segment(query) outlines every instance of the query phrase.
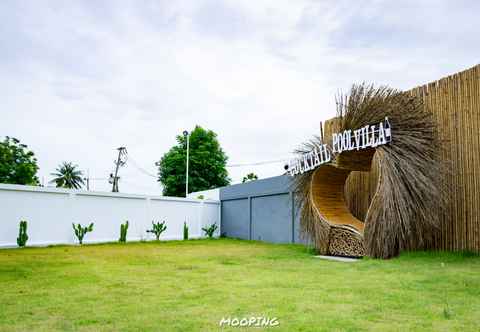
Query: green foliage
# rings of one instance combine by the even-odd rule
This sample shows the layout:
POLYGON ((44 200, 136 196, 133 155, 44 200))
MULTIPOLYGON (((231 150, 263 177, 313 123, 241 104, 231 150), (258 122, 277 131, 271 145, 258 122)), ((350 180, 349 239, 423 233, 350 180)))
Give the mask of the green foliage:
POLYGON ((243 178, 242 183, 248 182, 251 181, 258 180, 258 176, 254 173, 249 173, 244 177, 243 178))
POLYGON ((156 240, 159 240, 161 234, 167 229, 166 222, 164 221, 161 223, 152 221, 152 226, 153 226, 151 230, 147 230, 148 233, 152 233, 155 234, 156 238, 156 240))
POLYGON ((197 199, 199 199, 203 200, 205 198, 204 195, 199 195, 198 194, 197 199))
MULTIPOLYGON (((453 313, 449 305, 448 298, 448 292, 447 294, 448 288, 445 288, 443 289, 444 293, 444 302, 443 315, 445 319, 449 319, 452 318, 453 314, 453 313)), ((444 262, 441 262, 440 265, 443 270, 446 266, 444 262)))
POLYGON ((37 161, 33 152, 27 149, 27 145, 21 144, 19 140, 12 137, 6 136, 5 140, 0 143, 0 183, 28 185, 38 185, 39 183, 36 174, 38 170, 37 161))
POLYGON ((218 228, 217 224, 215 223, 207 227, 202 228, 202 229, 209 238, 212 238, 215 232, 218 228))
MULTIPOLYGON (((206 190, 228 185, 230 182, 226 168, 227 157, 217 140, 217 136, 213 131, 204 129, 197 125, 190 135, 189 142, 189 192, 206 190)), ((186 167, 186 154, 187 138, 181 134, 176 137, 177 145, 173 146, 156 164, 159 169, 159 177, 158 181, 162 183, 163 187, 163 195, 170 196, 185 197, 186 167)))
POLYGON ((56 177, 49 183, 55 183, 56 187, 60 187, 74 189, 80 189, 84 182, 82 177, 83 175, 82 171, 78 170, 78 166, 70 162, 64 162, 56 168, 56 173, 51 173, 51 175, 56 177))
POLYGON ((26 244, 28 239, 27 230, 27 222, 25 221, 20 221, 19 228, 19 235, 17 239, 17 243, 19 247, 24 247, 26 244))
POLYGON ((184 240, 188 240, 189 236, 189 229, 186 223, 187 222, 184 222, 183 231, 183 238, 184 240))
POLYGON ((74 225, 76 224, 72 223, 73 228, 76 236, 80 244, 83 244, 83 239, 86 233, 94 231, 93 230, 94 223, 92 221, 89 226, 85 227, 84 227, 80 224, 74 225))
POLYGON ((121 224, 120 229, 120 237, 119 242, 126 242, 127 231, 128 229, 129 223, 127 220, 125 224, 121 224))
POLYGON ((453 314, 451 310, 448 306, 448 304, 445 308, 444 306, 443 315, 445 319, 449 319, 452 318, 453 314))

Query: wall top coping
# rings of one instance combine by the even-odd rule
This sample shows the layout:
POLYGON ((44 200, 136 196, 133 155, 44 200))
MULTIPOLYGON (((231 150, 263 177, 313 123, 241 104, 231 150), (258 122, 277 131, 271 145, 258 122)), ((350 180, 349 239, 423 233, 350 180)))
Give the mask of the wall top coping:
POLYGON ((32 186, 11 184, 0 184, 0 191, 11 191, 30 192, 47 193, 67 195, 92 196, 118 198, 137 199, 171 201, 211 204, 220 204, 220 201, 214 200, 204 200, 193 198, 173 197, 135 194, 119 193, 95 191, 91 191, 70 189, 49 187, 32 186))

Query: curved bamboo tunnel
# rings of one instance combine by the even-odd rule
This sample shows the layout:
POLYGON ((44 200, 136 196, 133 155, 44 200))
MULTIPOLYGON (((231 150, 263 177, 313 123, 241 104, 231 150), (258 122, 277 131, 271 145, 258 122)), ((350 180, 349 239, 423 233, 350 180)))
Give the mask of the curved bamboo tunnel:
POLYGON ((352 215, 346 204, 344 190, 346 181, 351 171, 334 167, 335 166, 326 165, 317 169, 313 174, 311 186, 311 196, 312 202, 321 216, 323 220, 327 222, 330 226, 342 226, 349 227, 359 233, 363 233, 364 227, 364 223, 352 215))
POLYGON ((303 156, 304 163, 309 158, 304 156, 320 146, 330 146, 332 157, 326 164, 319 164, 312 172, 310 167, 303 168, 300 160, 296 166, 300 173, 295 173, 295 185, 302 210, 300 218, 302 231, 311 237, 318 253, 349 256, 359 256, 366 255, 377 258, 391 258, 406 250, 418 250, 429 248, 440 227, 440 215, 449 197, 449 188, 440 180, 447 174, 444 162, 440 157, 441 141, 437 133, 437 126, 431 113, 427 111, 421 98, 386 87, 376 87, 364 85, 353 85, 349 95, 339 97, 343 100, 337 104, 337 117, 326 128, 326 140, 319 136, 313 138, 296 151, 303 156), (385 124, 386 118, 394 130, 393 140, 378 145, 374 134, 370 139, 363 128, 375 128, 375 123, 385 124), (360 197, 350 190, 363 184, 370 194, 360 197), (344 142, 338 139, 340 134, 344 142), (331 133, 332 127, 337 132, 331 133))
POLYGON ((327 253, 331 255, 346 256, 362 256, 366 253, 363 241, 364 222, 358 219, 350 212, 345 199, 345 185, 351 170, 341 169, 331 165, 324 165, 315 170, 311 180, 310 199, 318 214, 322 222, 327 223, 330 227, 328 239, 327 253))

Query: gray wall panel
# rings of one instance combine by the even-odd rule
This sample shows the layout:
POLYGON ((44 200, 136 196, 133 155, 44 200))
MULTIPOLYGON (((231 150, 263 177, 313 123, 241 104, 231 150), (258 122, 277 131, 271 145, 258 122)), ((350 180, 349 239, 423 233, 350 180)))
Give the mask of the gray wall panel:
POLYGON ((220 200, 230 199, 235 198, 241 197, 256 196, 267 194, 278 193, 285 193, 290 191, 291 187, 292 181, 290 176, 279 176, 270 178, 253 181, 242 184, 237 184, 225 187, 220 188, 220 200))
POLYGON ((249 239, 250 235, 250 228, 249 205, 249 199, 247 198, 232 200, 222 201, 221 206, 221 233, 229 237, 236 238, 245 239, 249 239))
POLYGON ((269 196, 263 196, 252 198, 252 239, 276 243, 292 243, 292 233, 293 229, 292 225, 290 197, 289 193, 287 193, 269 196))
POLYGON ((279 176, 220 188, 220 199, 222 203, 222 231, 226 236, 246 239, 259 240, 276 243, 306 243, 300 236, 299 212, 294 201, 292 191, 292 179, 288 176, 279 176))
POLYGON ((293 203, 294 207, 294 242, 296 243, 300 243, 307 244, 310 242, 309 241, 303 238, 300 231, 300 210, 296 203, 295 202, 293 203))

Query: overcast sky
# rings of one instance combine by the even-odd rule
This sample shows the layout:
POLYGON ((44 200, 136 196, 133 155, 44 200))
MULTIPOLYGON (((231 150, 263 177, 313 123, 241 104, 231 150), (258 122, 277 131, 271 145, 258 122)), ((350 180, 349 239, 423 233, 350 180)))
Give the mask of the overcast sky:
MULTIPOLYGON (((479 62, 480 1, 286 1, 275 0, 215 1, 37 1, 1 0, 0 5, 0 136, 15 136, 35 151, 40 167, 39 175, 46 182, 51 179, 50 174, 61 161, 73 161, 94 178, 107 178, 113 167, 117 147, 126 145, 131 159, 147 172, 142 172, 131 163, 121 171, 120 192, 159 194, 161 189, 154 178, 145 173, 157 174, 155 163, 175 142, 175 135, 198 124, 215 132, 232 165, 289 158, 293 149, 310 136, 318 133, 319 123, 335 115, 335 93, 347 90, 352 83, 365 81, 401 89, 408 89, 473 66, 479 62)), ((262 179, 283 173, 283 162, 261 166, 229 168, 230 178, 237 183, 247 172, 256 172, 262 179)), ((94 190, 110 190, 107 180, 94 180, 94 190)))

